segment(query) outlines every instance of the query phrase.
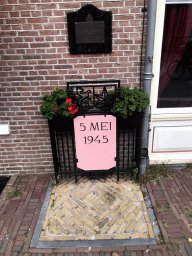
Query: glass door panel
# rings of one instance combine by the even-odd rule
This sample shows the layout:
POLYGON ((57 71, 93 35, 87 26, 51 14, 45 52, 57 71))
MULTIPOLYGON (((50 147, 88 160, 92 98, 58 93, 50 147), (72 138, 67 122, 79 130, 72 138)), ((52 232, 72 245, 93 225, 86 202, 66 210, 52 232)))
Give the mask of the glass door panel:
POLYGON ((165 10, 164 28, 162 48, 161 59, 160 74, 157 105, 157 108, 169 108, 188 107, 192 107, 192 4, 167 4, 165 10))

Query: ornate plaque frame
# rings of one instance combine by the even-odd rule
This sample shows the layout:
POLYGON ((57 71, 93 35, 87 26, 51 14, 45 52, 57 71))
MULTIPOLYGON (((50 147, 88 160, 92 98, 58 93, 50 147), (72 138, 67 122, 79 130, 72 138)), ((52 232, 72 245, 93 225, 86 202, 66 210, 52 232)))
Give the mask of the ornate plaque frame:
POLYGON ((68 30, 69 42, 70 54, 86 54, 107 53, 111 53, 112 49, 112 12, 106 11, 102 11, 90 4, 87 4, 77 11, 78 12, 68 13, 67 16, 68 30))

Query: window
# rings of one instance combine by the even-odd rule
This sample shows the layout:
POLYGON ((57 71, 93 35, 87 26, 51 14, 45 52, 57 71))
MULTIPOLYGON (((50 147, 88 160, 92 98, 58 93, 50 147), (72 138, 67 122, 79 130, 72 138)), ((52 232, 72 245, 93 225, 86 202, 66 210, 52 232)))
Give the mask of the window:
POLYGON ((171 0, 167 0, 167 3, 165 7, 165 11, 164 26, 162 47, 161 54, 160 74, 159 79, 159 84, 157 102, 157 108, 169 108, 188 107, 192 107, 192 4, 185 0, 185 4, 181 4, 181 1, 174 1, 174 5, 171 0))

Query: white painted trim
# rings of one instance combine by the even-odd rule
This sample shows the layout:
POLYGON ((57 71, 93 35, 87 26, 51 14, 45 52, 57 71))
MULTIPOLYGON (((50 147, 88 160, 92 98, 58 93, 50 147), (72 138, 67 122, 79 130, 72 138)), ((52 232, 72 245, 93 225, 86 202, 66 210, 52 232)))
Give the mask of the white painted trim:
POLYGON ((192 3, 192 0, 182 0, 184 1, 180 0, 166 0, 166 4, 179 4, 192 3))
POLYGON ((152 144, 154 128, 157 127, 171 127, 188 126, 192 126, 192 122, 191 120, 181 121, 169 121, 165 120, 165 121, 154 122, 151 124, 151 128, 150 135, 151 141, 149 145, 149 164, 159 164, 163 163, 168 164, 175 164, 188 163, 192 163, 192 152, 169 152, 163 153, 165 152, 160 152, 156 153, 152 152, 152 144))
POLYGON ((157 106, 158 87, 159 85, 160 66, 161 54, 162 43, 163 35, 164 22, 165 4, 165 0, 161 0, 157 1, 156 21, 155 34, 154 48, 153 67, 153 71, 154 76, 152 80, 151 87, 150 103, 151 105, 151 115, 156 114, 157 106))
POLYGON ((165 126, 169 127, 178 126, 191 126, 192 124, 192 120, 184 120, 180 121, 174 120, 176 121, 161 121, 155 122, 153 123, 151 128, 155 127, 153 126, 158 127, 165 126))
POLYGON ((173 164, 192 163, 192 152, 170 152, 152 153, 153 130, 154 127, 163 126, 176 126, 174 127, 192 125, 192 108, 187 107, 187 108, 157 108, 157 103, 159 82, 160 68, 161 54, 163 35, 164 24, 165 6, 166 4, 187 3, 192 3, 192 0, 188 1, 188 0, 184 1, 178 0, 158 0, 157 3, 156 18, 155 39, 154 44, 153 71, 154 76, 152 80, 151 87, 150 103, 151 105, 151 122, 150 127, 151 131, 149 133, 149 146, 148 150, 149 154, 149 164, 158 164, 162 163, 169 164, 173 164))
POLYGON ((173 121, 177 121, 181 120, 179 121, 188 120, 192 120, 192 113, 190 114, 184 114, 186 113, 178 114, 174 114, 170 113, 172 114, 165 114, 157 115, 153 115, 151 119, 153 121, 151 122, 164 121, 170 120, 173 121))
POLYGON ((183 154, 183 152, 179 155, 175 153, 170 153, 162 154, 162 152, 160 156, 160 153, 151 155, 150 158, 149 163, 150 165, 161 164, 179 164, 192 163, 192 153, 184 152, 183 154))
POLYGON ((165 5, 170 3, 174 3, 176 4, 180 2, 185 3, 192 3, 192 0, 188 1, 189 0, 180 1, 174 0, 176 1, 170 0, 158 0, 160 1, 157 1, 156 26, 155 31, 154 52, 153 65, 153 70, 154 78, 152 79, 151 88, 150 105, 151 103, 151 114, 159 115, 160 114, 187 114, 192 113, 192 109, 191 107, 175 108, 157 108, 158 89, 159 85, 160 66, 161 56, 162 43, 163 37, 164 21, 165 9, 165 5))
MULTIPOLYGON (((154 114, 172 114, 170 113, 175 114, 181 114, 185 113, 187 114, 191 112, 192 112, 192 108, 190 107, 185 107, 181 108, 177 107, 179 108, 157 108, 154 110, 154 114)), ((157 101, 157 96, 156 99, 157 101)))

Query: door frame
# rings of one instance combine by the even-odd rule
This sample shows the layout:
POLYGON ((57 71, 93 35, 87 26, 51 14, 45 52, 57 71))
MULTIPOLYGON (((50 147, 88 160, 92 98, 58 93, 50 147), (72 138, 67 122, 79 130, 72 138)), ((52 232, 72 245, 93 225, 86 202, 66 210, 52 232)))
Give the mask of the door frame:
POLYGON ((191 3, 192 5, 192 0, 183 0, 185 1, 177 0, 157 0, 156 18, 155 33, 154 44, 153 67, 153 71, 154 76, 151 83, 151 93, 150 97, 151 113, 151 118, 150 127, 151 131, 149 133, 149 145, 148 149, 149 155, 149 164, 158 164, 163 162, 169 164, 182 163, 185 161, 192 162, 192 153, 189 149, 187 152, 180 151, 176 152, 164 152, 154 153, 153 148, 155 127, 171 127, 171 121, 173 125, 174 124, 179 123, 174 127, 185 126, 192 126, 192 107, 178 108, 157 108, 158 89, 159 85, 160 66, 162 45, 164 25, 164 21, 165 9, 166 4, 178 4, 191 3))

